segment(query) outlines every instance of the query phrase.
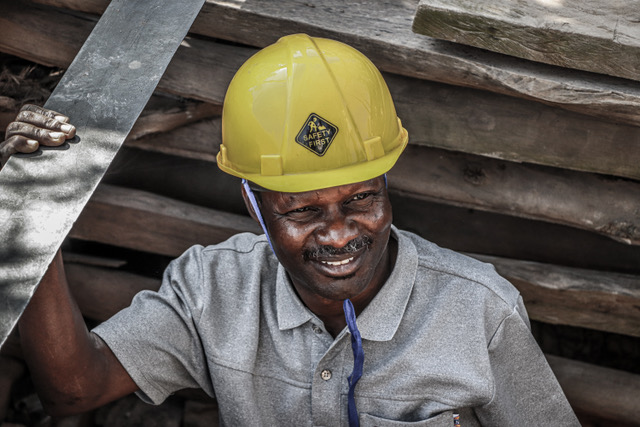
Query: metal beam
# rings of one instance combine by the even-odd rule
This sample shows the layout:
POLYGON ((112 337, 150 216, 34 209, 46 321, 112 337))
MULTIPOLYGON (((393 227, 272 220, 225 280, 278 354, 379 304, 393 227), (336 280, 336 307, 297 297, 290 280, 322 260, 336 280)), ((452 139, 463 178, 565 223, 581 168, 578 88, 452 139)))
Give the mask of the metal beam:
POLYGON ((61 148, 42 150, 35 156, 11 158, 0 172, 0 347, 14 327, 59 247, 97 186, 152 93, 168 64, 202 6, 205 0, 113 0, 44 107, 66 114, 76 127, 78 137, 61 148))

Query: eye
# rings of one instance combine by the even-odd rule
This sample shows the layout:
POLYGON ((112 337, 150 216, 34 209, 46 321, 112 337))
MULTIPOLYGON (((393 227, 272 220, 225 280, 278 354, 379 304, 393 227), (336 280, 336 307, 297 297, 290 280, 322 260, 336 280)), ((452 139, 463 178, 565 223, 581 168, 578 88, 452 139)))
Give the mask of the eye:
POLYGON ((290 211, 287 213, 301 213, 306 212, 310 210, 310 207, 302 207, 290 211))
POLYGON ((367 198, 371 195, 371 193, 365 192, 366 193, 361 193, 354 195, 350 201, 358 201, 363 200, 367 198))

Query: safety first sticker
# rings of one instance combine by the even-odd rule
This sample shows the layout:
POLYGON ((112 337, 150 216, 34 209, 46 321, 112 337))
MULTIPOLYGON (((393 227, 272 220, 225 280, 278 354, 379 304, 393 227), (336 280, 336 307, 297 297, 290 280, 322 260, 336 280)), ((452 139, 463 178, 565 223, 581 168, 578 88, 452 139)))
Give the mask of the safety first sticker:
POLYGON ((334 125, 325 119, 314 113, 311 113, 307 119, 296 137, 296 142, 319 156, 323 156, 329 147, 338 132, 338 127, 334 125))

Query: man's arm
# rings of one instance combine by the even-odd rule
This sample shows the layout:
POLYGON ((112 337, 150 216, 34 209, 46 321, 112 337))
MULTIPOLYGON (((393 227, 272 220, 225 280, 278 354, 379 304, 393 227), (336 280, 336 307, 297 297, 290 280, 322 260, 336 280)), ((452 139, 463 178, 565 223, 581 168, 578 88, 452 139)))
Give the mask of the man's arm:
MULTIPOLYGON (((96 336, 89 332, 68 288, 61 256, 58 252, 19 322, 19 328, 24 355, 46 410, 55 415, 83 412, 135 391, 137 387, 108 347, 96 336)), ((0 144, 0 168, 12 154, 34 152, 40 145, 55 146, 60 145, 75 135, 75 128, 68 123, 68 118, 58 113, 35 106, 24 106, 16 120, 9 125, 5 134, 6 140, 0 144)))
POLYGON ((19 329, 23 352, 40 397, 47 412, 53 415, 66 415, 83 412, 102 405, 133 392, 139 389, 117 359, 99 337, 89 332, 67 285, 61 254, 57 253, 19 322, 19 329))

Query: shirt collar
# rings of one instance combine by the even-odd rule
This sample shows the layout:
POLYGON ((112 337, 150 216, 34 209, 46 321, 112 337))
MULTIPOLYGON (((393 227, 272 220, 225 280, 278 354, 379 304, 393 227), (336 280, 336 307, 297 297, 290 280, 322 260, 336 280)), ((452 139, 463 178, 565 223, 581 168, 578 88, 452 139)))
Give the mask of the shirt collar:
POLYGON ((295 292, 283 266, 278 262, 278 267, 276 283, 276 293, 277 315, 278 325, 280 330, 292 329, 305 323, 311 319, 313 315, 300 300, 295 292))
MULTIPOLYGON (((401 321, 413 287, 417 270, 417 251, 412 241, 407 237, 399 233, 396 227, 392 225, 392 237, 398 241, 398 251, 394 269, 384 285, 375 297, 357 318, 357 322, 362 338, 374 341, 388 341, 393 337, 401 321)), ((284 268, 278 263, 276 290, 277 318, 280 331, 297 327, 311 320, 314 316, 303 304, 295 293, 284 268)))
POLYGON ((374 298, 356 319, 359 331, 363 339, 374 341, 388 341, 392 339, 396 332, 404 315, 407 304, 415 282, 418 262, 417 249, 410 239, 398 232, 397 228, 392 225, 392 238, 396 238, 398 243, 398 251, 394 269, 384 285, 374 298))

